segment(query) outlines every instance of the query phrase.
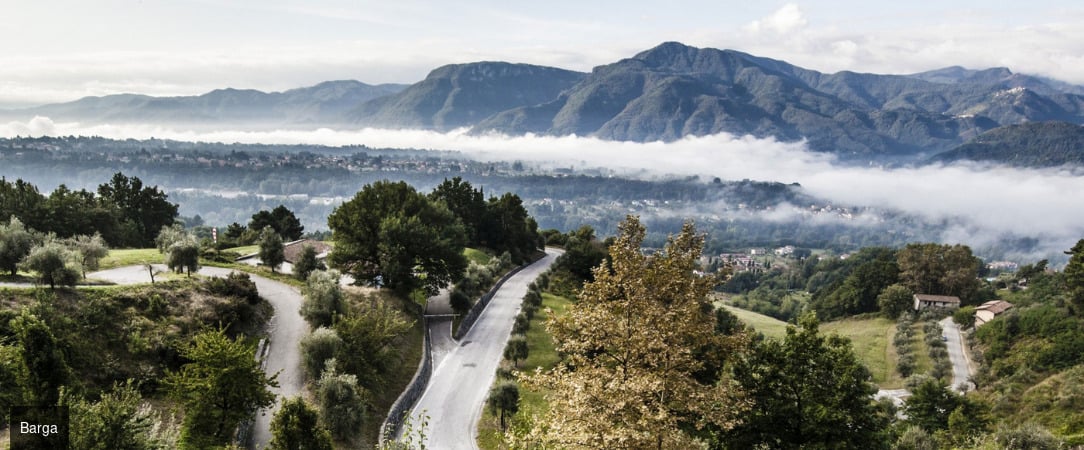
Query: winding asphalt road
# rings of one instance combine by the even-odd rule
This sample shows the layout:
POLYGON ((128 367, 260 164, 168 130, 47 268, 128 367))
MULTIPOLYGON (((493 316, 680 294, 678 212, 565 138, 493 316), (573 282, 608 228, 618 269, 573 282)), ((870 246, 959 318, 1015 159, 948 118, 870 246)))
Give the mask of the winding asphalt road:
MULTIPOLYGON (((270 374, 278 373, 277 380, 280 387, 271 389, 276 396, 276 403, 270 407, 258 412, 253 429, 252 443, 253 448, 260 449, 265 448, 271 439, 270 426, 271 419, 280 406, 282 399, 299 395, 303 391, 304 383, 299 342, 309 331, 309 326, 300 315, 299 310, 302 303, 302 298, 299 290, 291 286, 253 274, 249 274, 256 286, 261 297, 265 298, 274 308, 274 314, 268 326, 269 341, 265 362, 265 371, 270 374)), ((152 279, 144 266, 129 266, 87 274, 89 278, 110 281, 119 284, 149 283, 152 279)), ((234 270, 214 267, 202 267, 198 273, 205 276, 224 277, 234 270)), ((164 271, 165 266, 157 266, 164 271)))
MULTIPOLYGON (((454 449, 477 449, 475 431, 504 349, 528 285, 552 265, 560 251, 547 249, 546 256, 509 278, 497 292, 471 329, 458 344, 439 361, 434 359, 435 368, 426 391, 409 414, 413 423, 421 423, 423 416, 429 416, 429 427, 426 432, 425 448, 454 449)), ((450 328, 442 328, 443 332, 450 333, 450 328)))

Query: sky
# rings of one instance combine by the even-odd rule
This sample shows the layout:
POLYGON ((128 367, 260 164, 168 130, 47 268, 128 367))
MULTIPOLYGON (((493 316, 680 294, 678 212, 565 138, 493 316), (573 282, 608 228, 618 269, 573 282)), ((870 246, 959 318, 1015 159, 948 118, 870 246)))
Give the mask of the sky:
MULTIPOLYGON (((1050 0, 1000 1, 883 2, 866 0, 770 1, 571 1, 521 2, 466 0, 460 2, 327 0, 297 1, 275 0, 0 0, 0 108, 75 100, 83 96, 128 93, 156 95, 196 95, 223 87, 283 90, 338 79, 354 79, 369 83, 413 83, 441 64, 494 60, 539 64, 583 71, 627 57, 669 40, 697 46, 734 49, 826 72, 912 73, 955 65, 976 69, 1004 66, 1021 73, 1044 75, 1084 86, 1084 4, 1050 0)), ((1047 254, 1059 254, 1084 236, 1084 209, 1079 208, 1079 193, 1084 191, 1084 177, 1057 169, 1035 170, 965 165, 891 169, 845 166, 800 144, 723 135, 685 139, 671 144, 616 142, 579 137, 486 136, 411 130, 327 130, 251 132, 228 129, 198 132, 151 126, 82 126, 39 117, 0 125, 0 135, 95 135, 112 138, 162 138, 203 141, 345 145, 463 150, 480 158, 558 161, 578 167, 628 165, 630 169, 652 168, 652 174, 688 174, 800 183, 814 195, 847 204, 893 208, 935 220, 953 218, 941 241, 981 245, 1012 234, 1038 238, 1047 254)))
POLYGON ((156 95, 195 95, 223 87, 283 90, 335 79, 355 79, 369 83, 413 83, 439 65, 487 60, 531 63, 584 71, 626 57, 669 40, 696 46, 735 49, 827 72, 846 70, 881 73, 910 73, 955 65, 976 68, 1005 66, 1017 72, 1044 75, 1084 85, 1084 4, 1068 1, 1034 0, 1029 2, 992 0, 884 2, 864 0, 770 1, 575 1, 515 2, 486 0, 442 1, 398 0, 394 2, 359 0, 0 0, 4 25, 0 29, 0 109, 74 100, 83 96, 129 93, 156 95))

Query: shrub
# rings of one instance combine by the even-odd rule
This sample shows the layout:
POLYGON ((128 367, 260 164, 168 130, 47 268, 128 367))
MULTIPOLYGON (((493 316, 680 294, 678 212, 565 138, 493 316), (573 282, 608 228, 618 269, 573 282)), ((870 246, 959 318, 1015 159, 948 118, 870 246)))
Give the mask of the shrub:
POLYGON ((451 291, 449 300, 452 308, 457 314, 465 314, 470 310, 471 306, 470 297, 458 287, 456 287, 451 291))
POLYGON ((530 326, 530 320, 525 313, 521 312, 515 317, 515 322, 513 328, 513 334, 525 334, 529 330, 530 326))
POLYGON ((314 272, 309 276, 306 286, 301 290, 305 299, 300 312, 307 322, 313 327, 330 326, 336 316, 343 313, 344 308, 342 291, 339 285, 340 273, 336 270, 314 272))
POLYGON ((335 368, 335 359, 329 360, 318 383, 316 395, 321 415, 328 429, 336 440, 349 442, 356 438, 361 428, 366 412, 365 408, 367 393, 363 388, 358 385, 357 376, 338 373, 335 368))
POLYGON ((320 379, 327 361, 332 359, 341 348, 343 342, 335 330, 323 327, 320 327, 307 336, 303 338, 300 344, 302 353, 303 363, 307 373, 314 379, 320 379))
POLYGON ((209 292, 218 295, 243 299, 250 305, 257 305, 261 300, 256 286, 248 274, 243 272, 235 271, 222 278, 216 277, 206 280, 206 286, 209 292))

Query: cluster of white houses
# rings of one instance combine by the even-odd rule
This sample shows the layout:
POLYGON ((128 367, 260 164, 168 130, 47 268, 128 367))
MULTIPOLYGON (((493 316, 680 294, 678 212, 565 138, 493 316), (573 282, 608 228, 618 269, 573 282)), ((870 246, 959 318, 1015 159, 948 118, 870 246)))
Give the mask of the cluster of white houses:
MULTIPOLYGON (((929 308, 940 308, 955 309, 960 307, 960 299, 955 296, 948 296, 924 294, 916 294, 913 296, 914 302, 914 308, 916 311, 929 308)), ((979 327, 992 320, 997 316, 1012 308, 1012 304, 1002 300, 992 300, 982 304, 976 308, 975 317, 975 328, 979 327)))

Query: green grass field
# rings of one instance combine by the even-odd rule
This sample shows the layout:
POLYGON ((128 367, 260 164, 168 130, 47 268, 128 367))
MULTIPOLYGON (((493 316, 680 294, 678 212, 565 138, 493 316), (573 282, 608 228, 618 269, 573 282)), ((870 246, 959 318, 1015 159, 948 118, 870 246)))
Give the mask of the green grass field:
MULTIPOLYGON (((896 370, 897 353, 891 341, 895 333, 895 322, 882 318, 863 318, 861 319, 848 319, 820 324, 822 333, 835 333, 850 339, 856 356, 871 372, 874 383, 885 389, 894 389, 903 387, 903 382, 896 370)), ((771 317, 727 305, 722 305, 744 322, 767 337, 779 339, 784 338, 787 323, 771 317)), ((922 346, 922 351, 915 351, 920 368, 925 365, 925 370, 929 369, 929 362, 922 346)), ((921 345, 923 341, 919 340, 916 345, 921 345)))
POLYGON ((148 263, 160 264, 164 262, 163 255, 155 248, 147 249, 110 249, 108 254, 100 263, 100 269, 103 270, 126 266, 148 263))
MULTIPOLYGON (((519 371, 525 373, 533 373, 537 367, 547 370, 553 367, 559 360, 552 338, 545 328, 545 323, 547 316, 546 308, 551 309, 554 316, 562 316, 572 302, 566 298, 544 292, 543 297, 543 306, 531 320, 531 325, 526 335, 529 348, 528 358, 520 363, 519 371)), ((478 439, 479 447, 483 449, 501 449, 501 434, 499 430, 498 418, 492 414, 486 408, 483 418, 479 422, 479 432, 478 439)), ((542 414, 548 409, 544 392, 532 391, 520 385, 520 410, 512 420, 520 420, 528 414, 542 414)))
POLYGON ((895 389, 903 387, 903 381, 896 371, 896 352, 892 343, 892 338, 895 333, 895 322, 888 319, 879 318, 847 319, 821 324, 821 331, 827 333, 835 333, 851 339, 852 346, 857 357, 871 372, 874 383, 884 389, 895 389))
POLYGON ((736 316, 744 323, 750 326, 767 337, 782 339, 785 335, 787 323, 771 317, 754 312, 727 305, 720 305, 736 316))

